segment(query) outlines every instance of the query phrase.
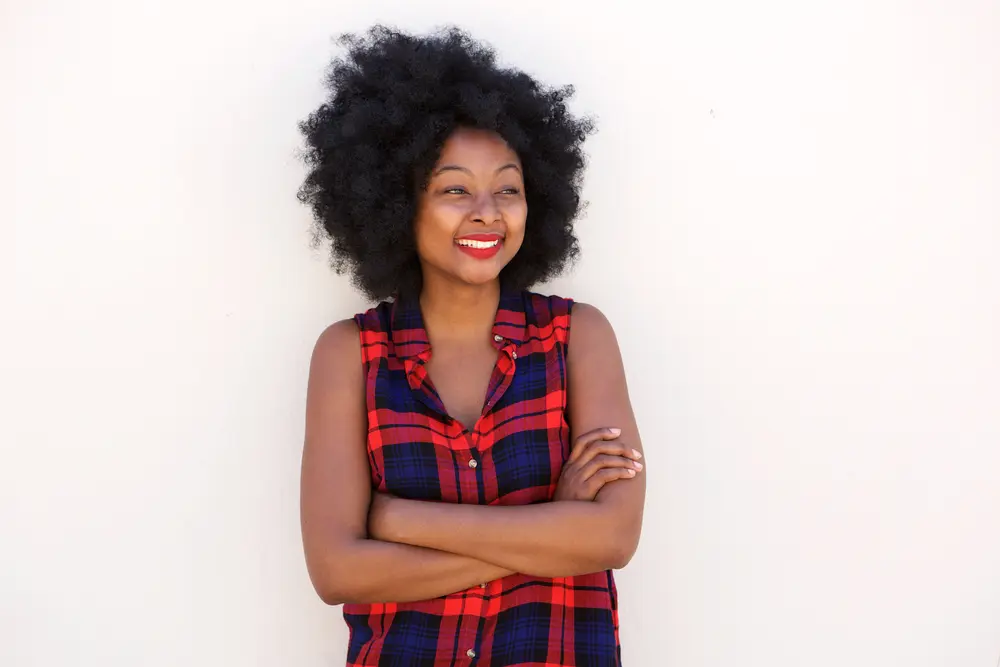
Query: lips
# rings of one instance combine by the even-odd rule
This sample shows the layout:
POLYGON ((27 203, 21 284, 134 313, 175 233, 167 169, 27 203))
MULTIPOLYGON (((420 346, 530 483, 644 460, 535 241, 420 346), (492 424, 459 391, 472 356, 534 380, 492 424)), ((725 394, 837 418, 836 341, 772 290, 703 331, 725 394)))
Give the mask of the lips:
POLYGON ((455 240, 456 247, 461 251, 477 259, 488 259, 494 256, 502 249, 503 241, 503 237, 497 234, 483 234, 471 234, 460 237, 455 240))

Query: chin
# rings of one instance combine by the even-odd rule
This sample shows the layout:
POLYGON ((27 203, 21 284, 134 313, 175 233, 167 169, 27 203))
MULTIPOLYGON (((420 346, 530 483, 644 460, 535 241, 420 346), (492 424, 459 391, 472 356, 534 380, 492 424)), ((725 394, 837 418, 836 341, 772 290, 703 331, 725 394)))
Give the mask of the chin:
POLYGON ((482 266, 479 270, 469 271, 470 270, 460 271, 456 271, 453 275, 461 282, 468 285, 477 286, 487 285, 498 280, 500 273, 499 267, 491 267, 488 269, 482 266))
POLYGON ((498 280, 499 276, 499 272, 487 275, 465 276, 459 276, 459 280, 464 283, 471 286, 483 286, 488 285, 498 280))

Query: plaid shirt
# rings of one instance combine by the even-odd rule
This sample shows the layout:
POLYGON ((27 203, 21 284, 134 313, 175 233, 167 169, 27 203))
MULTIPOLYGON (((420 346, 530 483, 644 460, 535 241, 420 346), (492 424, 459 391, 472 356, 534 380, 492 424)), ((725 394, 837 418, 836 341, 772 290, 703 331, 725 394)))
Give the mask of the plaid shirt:
MULTIPOLYGON (((432 354, 418 306, 413 302, 384 303, 354 318, 360 327, 368 413, 368 450, 373 488, 409 499, 490 505, 520 505, 551 501, 570 445, 566 409, 566 358, 572 301, 525 292, 503 292, 493 332, 498 359, 488 388, 484 410, 471 433, 449 415, 427 376, 425 364, 432 354)), ((611 571, 553 579, 516 574, 440 598, 412 603, 346 604, 343 613, 350 630, 347 667, 388 666, 399 667, 471 665, 553 667, 612 667, 620 664, 616 586, 611 571)))

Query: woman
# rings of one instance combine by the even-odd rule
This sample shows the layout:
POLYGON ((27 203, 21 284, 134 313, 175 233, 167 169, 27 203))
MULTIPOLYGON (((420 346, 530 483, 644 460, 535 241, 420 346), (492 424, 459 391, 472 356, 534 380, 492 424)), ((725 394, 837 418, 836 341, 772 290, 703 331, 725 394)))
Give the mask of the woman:
POLYGON ((620 661, 616 590, 612 570, 628 563, 638 544, 645 490, 641 446, 614 331, 599 309, 526 290, 558 272, 578 251, 571 225, 578 211, 583 141, 592 126, 568 113, 565 103, 572 89, 547 89, 520 71, 498 67, 493 52, 456 29, 420 38, 377 27, 363 37, 346 37, 347 56, 334 62, 329 74, 330 98, 303 123, 310 171, 299 195, 314 211, 319 231, 331 239, 334 264, 379 306, 329 327, 318 339, 311 362, 302 475, 302 529, 309 574, 320 597, 329 604, 342 604, 350 632, 347 665, 619 665, 620 661))

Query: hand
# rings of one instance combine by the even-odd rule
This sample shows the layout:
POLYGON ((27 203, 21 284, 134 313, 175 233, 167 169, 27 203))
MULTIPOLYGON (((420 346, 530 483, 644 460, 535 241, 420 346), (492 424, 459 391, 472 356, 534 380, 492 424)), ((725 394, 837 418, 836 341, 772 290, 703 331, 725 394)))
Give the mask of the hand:
POLYGON ((620 428, 603 428, 586 433, 575 440, 571 453, 564 465, 553 500, 593 500, 604 485, 616 480, 633 478, 644 467, 638 461, 642 453, 614 440, 620 435, 620 428))

